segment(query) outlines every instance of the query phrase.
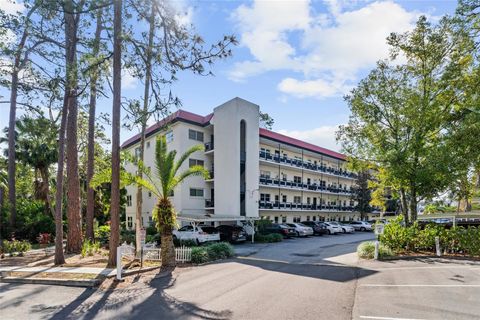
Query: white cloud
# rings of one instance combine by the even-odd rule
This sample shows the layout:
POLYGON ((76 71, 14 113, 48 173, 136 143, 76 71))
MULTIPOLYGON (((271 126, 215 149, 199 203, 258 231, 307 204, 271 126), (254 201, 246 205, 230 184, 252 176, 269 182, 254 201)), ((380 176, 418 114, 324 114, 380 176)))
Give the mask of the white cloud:
POLYGON ((338 130, 339 126, 323 126, 308 130, 295 130, 291 131, 287 130, 278 130, 279 133, 311 143, 331 150, 338 151, 340 150, 340 145, 337 145, 335 137, 335 132, 338 130))
POLYGON ((127 69, 123 69, 122 72, 122 89, 127 89, 125 90, 131 89, 135 89, 137 86, 139 82, 139 79, 133 76, 131 72, 127 69))
POLYGON ((4 12, 8 14, 12 14, 16 15, 18 12, 22 12, 25 8, 23 4, 19 1, 7 0, 0 0, 0 9, 4 11, 4 12))
POLYGON ((372 67, 376 61, 387 57, 388 49, 385 38, 392 32, 403 32, 412 28, 420 13, 406 10, 391 0, 371 2, 360 8, 345 7, 344 2, 335 0, 325 0, 327 13, 316 14, 308 1, 267 1, 257 0, 250 6, 242 5, 238 7, 233 16, 241 32, 241 44, 249 49, 254 59, 238 62, 230 73, 231 80, 241 81, 248 77, 269 71, 284 70, 300 73, 296 80, 291 77, 284 79, 277 86, 281 92, 299 97, 316 97, 321 98, 342 94, 357 82, 359 72, 372 67))

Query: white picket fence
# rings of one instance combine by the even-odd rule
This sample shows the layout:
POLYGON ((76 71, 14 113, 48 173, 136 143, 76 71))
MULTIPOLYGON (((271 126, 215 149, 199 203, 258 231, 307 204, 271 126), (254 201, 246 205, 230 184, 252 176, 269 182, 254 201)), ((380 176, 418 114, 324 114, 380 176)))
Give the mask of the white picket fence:
POLYGON ((183 246, 175 249, 176 257, 176 261, 183 263, 192 261, 191 260, 192 254, 192 249, 191 247, 187 247, 183 246))

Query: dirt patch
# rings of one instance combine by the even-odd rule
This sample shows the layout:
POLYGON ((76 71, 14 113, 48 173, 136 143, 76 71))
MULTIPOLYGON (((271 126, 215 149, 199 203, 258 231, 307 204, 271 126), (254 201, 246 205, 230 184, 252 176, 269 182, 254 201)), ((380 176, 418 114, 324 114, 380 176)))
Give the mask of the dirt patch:
POLYGON ((47 254, 41 251, 36 251, 34 252, 28 252, 21 256, 15 256, 11 257, 6 255, 0 258, 0 266, 26 266, 32 263, 40 262, 47 259, 51 259, 53 262, 53 254, 47 254))
POLYGON ((26 278, 49 279, 53 279, 74 280, 85 280, 102 279, 106 278, 104 276, 100 275, 84 273, 77 273, 55 272, 20 272, 15 271, 11 272, 7 272, 6 275, 10 277, 21 278, 26 278))

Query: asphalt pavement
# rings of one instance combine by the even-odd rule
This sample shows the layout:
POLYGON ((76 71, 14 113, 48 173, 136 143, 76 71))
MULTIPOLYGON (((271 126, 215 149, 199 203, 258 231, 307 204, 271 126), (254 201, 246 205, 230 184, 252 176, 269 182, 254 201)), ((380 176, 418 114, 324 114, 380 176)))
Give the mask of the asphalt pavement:
POLYGON ((374 238, 371 232, 287 240, 281 243, 253 245, 245 244, 237 246, 238 258, 196 267, 182 268, 171 275, 154 280, 150 285, 135 283, 127 288, 107 291, 40 285, 17 285, 0 283, 0 318, 5 319, 232 319, 391 319, 478 319, 480 312, 480 264, 475 262, 428 259, 382 262, 358 261, 354 252, 359 242, 374 238))

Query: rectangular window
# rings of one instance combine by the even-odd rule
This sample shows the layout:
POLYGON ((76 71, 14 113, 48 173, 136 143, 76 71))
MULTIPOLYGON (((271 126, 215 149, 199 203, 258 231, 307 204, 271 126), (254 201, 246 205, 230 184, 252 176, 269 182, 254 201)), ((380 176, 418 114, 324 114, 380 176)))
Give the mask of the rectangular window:
POLYGON ((279 202, 279 195, 275 195, 275 202, 279 202))
POLYGON ((127 224, 128 228, 132 228, 133 224, 133 218, 130 216, 128 216, 127 219, 127 224))
POLYGON ((269 202, 270 202, 270 194, 266 194, 262 193, 261 195, 260 193, 260 201, 269 202))
POLYGON ((271 174, 271 172, 269 171, 265 171, 261 170, 260 172, 260 176, 264 178, 270 178, 271 174))
POLYGON ((282 202, 285 203, 287 202, 287 195, 282 195, 282 202))
POLYGON ((167 132, 165 136, 166 138, 166 142, 169 143, 173 141, 173 131, 171 130, 167 132))
POLYGON ((149 190, 148 194, 148 198, 151 198, 152 196, 152 194, 149 190))
POLYGON ((274 222, 277 223, 278 223, 278 216, 275 216, 274 218, 274 222))
POLYGON ((301 183, 301 177, 299 176, 294 176, 294 182, 297 183, 301 183))
POLYGON ((150 148, 150 141, 147 141, 146 143, 146 147, 147 149, 150 148))
POLYGON ((310 216, 307 216, 306 219, 306 221, 310 221, 310 216))
POLYGON ((294 201, 292 202, 297 203, 301 203, 301 197, 299 196, 294 196, 294 201))
POLYGON ((203 189, 191 188, 190 189, 190 196, 193 197, 203 197, 204 195, 204 191, 203 189))
POLYGON ((140 157, 140 151, 141 151, 139 147, 137 147, 136 149, 135 147, 134 156, 137 161, 140 157))
POLYGON ((198 131, 190 129, 189 130, 189 139, 203 142, 204 140, 204 136, 203 132, 198 131))
POLYGON ((307 204, 310 204, 310 197, 307 197, 307 204))
POLYGON ((189 159, 189 166, 190 168, 194 166, 200 166, 204 167, 204 162, 203 160, 193 159, 189 159))
POLYGON ((316 216, 313 216, 312 219, 314 221, 316 221, 316 216))
POLYGON ((299 223, 301 221, 301 217, 294 217, 293 220, 294 223, 299 223))
POLYGON ((132 206, 132 197, 131 195, 127 195, 126 199, 127 201, 127 205, 128 207, 132 206))
POLYGON ((282 223, 286 223, 287 221, 287 220, 286 216, 283 216, 282 219, 282 223))

